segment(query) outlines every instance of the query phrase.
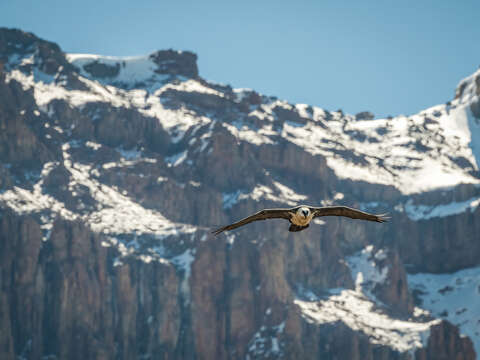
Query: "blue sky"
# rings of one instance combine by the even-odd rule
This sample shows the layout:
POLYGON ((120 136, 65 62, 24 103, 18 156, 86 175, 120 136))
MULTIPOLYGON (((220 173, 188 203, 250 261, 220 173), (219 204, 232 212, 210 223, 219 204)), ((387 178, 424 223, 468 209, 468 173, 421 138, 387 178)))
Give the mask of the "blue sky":
POLYGON ((434 0, 400 1, 249 1, 198 1, 180 0, 162 1, 86 0, 82 1, 30 0, 1 0, 0 5, 0 26, 20 28, 57 43, 67 52, 94 53, 106 55, 139 55, 166 48, 195 51, 198 55, 200 75, 206 79, 239 87, 248 87, 268 95, 274 95, 293 103, 306 103, 330 110, 342 109, 349 113, 369 110, 380 116, 414 113, 427 107, 450 100, 460 79, 474 72, 480 64, 480 21, 480 1, 469 0, 455 1, 434 0))

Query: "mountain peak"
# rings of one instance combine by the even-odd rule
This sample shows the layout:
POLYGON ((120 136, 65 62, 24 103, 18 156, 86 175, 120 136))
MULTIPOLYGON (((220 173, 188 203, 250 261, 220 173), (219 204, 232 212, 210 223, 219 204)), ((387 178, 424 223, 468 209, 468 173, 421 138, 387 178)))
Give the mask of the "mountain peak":
POLYGON ((60 67, 64 69, 71 67, 66 60, 64 55, 59 46, 55 43, 44 40, 32 34, 18 29, 0 28, 0 63, 7 64, 7 68, 17 67, 24 68, 28 68, 35 66, 46 74, 52 75, 60 71, 60 67))
POLYGON ((138 88, 151 88, 173 77, 198 78, 197 55, 188 51, 178 51, 170 49, 168 50, 160 50, 145 56, 121 57, 107 56, 88 54, 66 54, 68 61, 78 69, 83 76, 102 83, 127 89, 138 88))
POLYGON ((16 68, 28 73, 36 68, 49 75, 53 75, 64 70, 70 70, 92 80, 95 80, 105 85, 113 85, 117 87, 126 89, 141 88, 149 90, 154 90, 166 82, 178 77, 198 79, 197 55, 189 51, 179 51, 171 49, 165 50, 159 50, 148 55, 142 56, 119 57, 90 54, 65 54, 56 43, 46 41, 32 34, 18 29, 0 28, 0 62, 7 70, 16 68))
POLYGON ((473 96, 480 96, 480 67, 476 72, 461 80, 456 88, 455 99, 467 100, 473 96))

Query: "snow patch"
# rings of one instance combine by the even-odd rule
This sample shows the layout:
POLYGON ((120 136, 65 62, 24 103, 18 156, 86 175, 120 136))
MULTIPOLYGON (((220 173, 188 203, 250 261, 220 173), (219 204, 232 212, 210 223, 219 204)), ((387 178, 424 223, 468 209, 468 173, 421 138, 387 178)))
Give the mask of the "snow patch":
POLYGON ((103 145, 90 141, 87 141, 85 144, 86 146, 91 148, 96 151, 97 150, 103 145))
POLYGON ((43 187, 44 179, 58 164, 54 161, 45 163, 41 172, 41 177, 39 181, 33 185, 33 189, 30 190, 15 186, 15 187, 0 194, 0 201, 4 202, 9 207, 19 214, 40 213, 46 211, 55 213, 66 219, 71 220, 77 219, 78 215, 66 209, 65 204, 51 196, 43 193, 43 187))
POLYGON ((116 151, 120 153, 123 158, 127 160, 137 160, 142 157, 142 152, 134 149, 126 150, 122 148, 116 148, 116 151))
POLYGON ((297 202, 305 200, 308 198, 306 195, 303 195, 295 193, 295 191, 288 187, 276 181, 273 181, 274 186, 276 187, 279 192, 279 198, 281 198, 283 202, 286 202, 287 204, 295 206, 297 202))
POLYGON ((80 74, 89 79, 98 81, 106 85, 122 85, 129 89, 133 88, 140 85, 145 89, 150 91, 154 91, 170 77, 164 74, 159 74, 154 71, 159 67, 149 56, 144 56, 122 57, 104 56, 89 54, 66 54, 67 60, 80 69, 80 74), (99 78, 94 76, 86 70, 86 66, 98 63, 105 65, 112 69, 116 69, 116 74, 109 77, 99 78))
POLYGON ((256 145, 270 144, 274 144, 275 142, 269 138, 269 135, 273 135, 276 133, 271 130, 271 127, 267 126, 257 130, 252 129, 247 126, 243 124, 238 123, 235 125, 233 125, 226 123, 221 124, 234 136, 239 139, 256 145))
POLYGON ((187 249, 185 252, 170 259, 171 262, 183 273, 183 277, 180 286, 180 290, 183 296, 184 303, 187 305, 190 303, 191 299, 189 278, 191 273, 191 265, 195 259, 195 255, 196 249, 187 249))
POLYGON ((293 301, 300 309, 304 318, 311 323, 320 324, 334 323, 340 321, 355 331, 360 331, 369 337, 369 341, 374 344, 384 345, 392 348, 400 352, 409 352, 413 355, 415 350, 426 346, 430 331, 431 326, 439 323, 440 319, 427 322, 406 321, 393 318, 379 311, 373 301, 357 290, 347 290, 343 289, 337 294, 330 295, 327 299, 318 301, 309 301, 297 299, 293 301))
POLYGON ((299 201, 306 200, 308 197, 304 195, 298 194, 293 190, 280 182, 272 181, 273 185, 275 186, 275 190, 270 188, 265 185, 257 185, 250 193, 246 193, 240 190, 230 193, 222 193, 223 207, 225 209, 229 209, 239 202, 245 199, 251 199, 257 201, 263 199, 287 204, 291 206, 297 206, 299 201))
POLYGON ((387 266, 380 268, 376 264, 375 260, 379 261, 386 258, 386 252, 382 249, 375 251, 373 245, 369 245, 358 253, 352 256, 346 258, 347 263, 351 271, 355 284, 355 289, 357 292, 365 294, 368 298, 378 303, 379 302, 374 295, 373 292, 376 286, 385 282, 387 278, 389 269, 387 266))
POLYGON ((188 153, 188 149, 181 152, 171 156, 165 158, 165 161, 168 165, 170 168, 171 166, 175 167, 179 165, 184 162, 184 161, 187 157, 188 153))
POLYGON ((414 205, 412 199, 409 199, 403 208, 405 212, 410 219, 415 221, 422 220, 426 220, 438 217, 444 217, 456 215, 467 212, 467 211, 474 212, 480 204, 480 198, 474 198, 461 202, 454 202, 447 204, 438 205, 434 206, 422 205, 414 205))
POLYGON ((229 193, 223 193, 222 196, 223 208, 225 209, 229 209, 233 207, 239 200, 239 196, 243 193, 239 190, 235 191, 237 192, 229 193))
POLYGON ((283 342, 279 341, 279 336, 283 333, 285 322, 283 322, 276 326, 268 327, 263 325, 252 337, 248 344, 248 352, 245 359, 249 359, 253 358, 255 359, 262 358, 278 358, 283 356, 283 342))
POLYGON ((254 188, 252 192, 248 194, 243 194, 243 193, 238 196, 239 201, 246 198, 250 198, 256 201, 263 199, 287 204, 291 206, 296 206, 298 201, 307 199, 307 196, 298 194, 291 189, 284 185, 280 183, 273 181, 274 186, 276 187, 277 191, 275 191, 268 187, 264 185, 258 185, 254 188))

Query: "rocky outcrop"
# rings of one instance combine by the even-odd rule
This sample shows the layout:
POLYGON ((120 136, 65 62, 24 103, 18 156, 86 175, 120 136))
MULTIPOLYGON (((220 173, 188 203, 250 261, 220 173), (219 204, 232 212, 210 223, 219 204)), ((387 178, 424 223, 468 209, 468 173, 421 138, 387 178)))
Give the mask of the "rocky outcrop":
POLYGON ((431 328, 431 333, 428 342, 428 346, 424 349, 417 350, 416 354, 416 359, 424 360, 437 359, 445 359, 472 360, 477 358, 471 342, 469 338, 459 336, 458 329, 447 322, 441 322, 441 323, 431 328))
POLYGON ((191 52, 187 51, 161 50, 150 55, 150 58, 159 66, 155 71, 160 74, 181 75, 186 77, 195 78, 198 76, 197 55, 191 52))
MULTIPOLYGON (((480 120, 480 101, 475 101, 477 102, 473 102, 470 106, 470 110, 471 108, 472 113, 478 121, 479 118, 480 120)), ((480 84, 476 86, 478 87, 476 88, 480 89, 480 84)))
POLYGON ((6 83, 0 79, 0 92, 1 96, 0 103, 0 160, 4 163, 30 167, 35 164, 43 163, 53 158, 52 154, 42 141, 36 136, 36 131, 39 127, 37 117, 33 110, 34 104, 34 100, 31 93, 26 93, 22 90, 21 85, 15 82, 6 83))
POLYGON ((121 63, 117 63, 114 65, 110 65, 104 64, 98 61, 94 61, 90 63, 83 66, 84 70, 94 77, 99 78, 107 78, 114 77, 118 75, 121 67, 121 63))
POLYGON ((383 269, 385 266, 388 270, 388 281, 377 285, 374 290, 379 299, 384 303, 388 305, 393 312, 406 316, 412 313, 414 305, 413 299, 408 287, 406 272, 398 252, 394 251, 390 251, 382 257, 378 257, 374 260, 378 268, 383 269))
POLYGON ((49 75, 55 74, 59 71, 72 69, 72 66, 66 60, 62 52, 57 44, 40 39, 33 34, 16 29, 9 29, 1 28, 0 35, 0 61, 7 64, 10 60, 9 56, 14 55, 19 58, 26 56, 32 56, 34 60, 20 66, 23 68, 30 68, 37 65, 39 69, 49 75))
POLYGON ((396 359, 401 360, 409 358, 409 355, 396 352, 385 346, 375 346, 370 343, 367 336, 354 332, 342 323, 340 322, 319 328, 305 323, 302 333, 302 340, 301 345, 292 352, 298 355, 298 358, 311 358, 311 354, 318 354, 318 358, 325 359, 346 359, 365 360, 396 359))
POLYGON ((360 112, 356 114, 355 115, 355 119, 358 120, 371 120, 375 118, 374 114, 368 111, 362 111, 364 112, 360 112))

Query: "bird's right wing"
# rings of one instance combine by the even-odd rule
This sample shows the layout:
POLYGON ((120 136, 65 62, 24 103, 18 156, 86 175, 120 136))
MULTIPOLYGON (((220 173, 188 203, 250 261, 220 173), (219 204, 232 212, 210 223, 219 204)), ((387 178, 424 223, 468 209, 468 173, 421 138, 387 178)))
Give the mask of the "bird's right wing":
POLYGON ((212 232, 213 234, 217 235, 224 231, 232 230, 255 221, 270 219, 278 218, 285 219, 290 219, 293 214, 294 209, 265 209, 258 212, 237 222, 231 224, 217 229, 212 232))
POLYGON ((312 207, 311 210, 315 217, 328 216, 339 216, 348 217, 354 219, 358 219, 379 222, 381 223, 389 220, 389 217, 385 214, 381 214, 377 215, 368 213, 355 209, 344 206, 328 206, 326 207, 312 207))

